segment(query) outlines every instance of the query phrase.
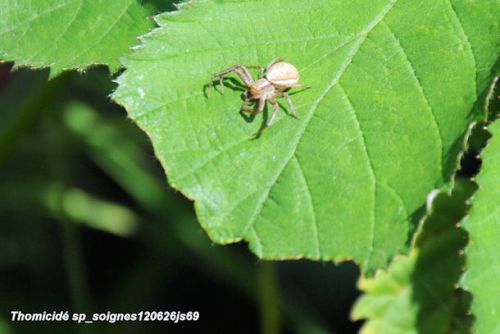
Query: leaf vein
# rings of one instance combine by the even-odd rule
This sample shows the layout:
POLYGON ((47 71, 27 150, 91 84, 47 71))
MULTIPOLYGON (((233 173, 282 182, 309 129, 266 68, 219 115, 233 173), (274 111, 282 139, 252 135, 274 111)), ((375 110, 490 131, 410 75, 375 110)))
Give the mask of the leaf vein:
POLYGON ((178 182, 186 177, 196 173, 199 170, 208 164, 222 154, 246 142, 252 138, 250 137, 244 137, 243 140, 237 141, 229 145, 224 147, 208 157, 205 161, 200 164, 174 180, 171 181, 173 182, 178 182))
POLYGON ((398 0, 391 0, 384 8, 381 13, 376 16, 367 26, 357 41, 343 64, 330 83, 323 92, 316 100, 314 105, 303 123, 304 125, 300 129, 293 146, 294 148, 282 167, 278 169, 277 175, 273 179, 271 183, 268 187, 268 190, 264 192, 253 214, 250 218, 244 230, 243 236, 247 234, 249 228, 253 226, 257 218, 260 214, 265 203, 272 189, 295 154, 299 142, 312 119, 317 109, 324 98, 338 82, 349 66, 351 64, 354 57, 360 49, 363 44, 366 40, 369 34, 384 18, 391 10, 398 0))
MULTIPOLYGON (((285 44, 285 45, 289 44, 307 42, 315 42, 337 38, 339 37, 337 33, 332 35, 326 35, 315 37, 311 37, 274 41, 266 41, 258 43, 248 43, 240 45, 236 45, 224 46, 224 48, 208 48, 186 52, 179 53, 170 55, 166 57, 156 57, 151 59, 145 58, 141 58, 137 57, 133 54, 128 57, 128 59, 132 59, 135 61, 154 61, 154 62, 170 60, 175 58, 184 57, 187 55, 199 54, 215 52, 225 54, 222 52, 227 52, 228 50, 249 49, 254 50, 259 47, 266 46, 285 44)), ((361 36, 356 36, 352 38, 355 39, 361 36)))
POLYGON ((437 120, 435 112, 426 94, 423 86, 419 77, 417 76, 416 71, 405 49, 402 45, 401 42, 389 25, 386 23, 385 25, 393 38, 397 46, 401 51, 406 63, 408 64, 410 71, 417 84, 419 92, 421 95, 425 103, 433 121, 435 131, 439 140, 440 152, 438 161, 439 163, 440 173, 443 173, 444 150, 443 137, 440 126, 437 120))
POLYGON ((36 20, 40 17, 58 10, 72 4, 73 3, 77 1, 82 1, 80 0, 72 0, 74 1, 69 1, 63 4, 52 7, 47 10, 38 13, 34 16, 13 26, 9 27, 9 28, 4 30, 0 30, 0 35, 11 32, 18 28, 22 26, 26 26, 27 24, 36 20))
POLYGON ((351 109, 358 128, 358 130, 361 136, 361 141, 366 160, 367 160, 368 167, 373 184, 372 197, 371 225, 370 232, 370 245, 368 251, 367 257, 365 261, 365 268, 369 268, 369 266, 375 245, 375 240, 376 218, 375 212, 377 197, 377 178, 373 164, 368 149, 367 145, 367 141, 357 113, 347 93, 344 89, 339 82, 338 86, 341 90, 347 101, 351 109))
POLYGON ((71 58, 68 63, 70 63, 76 60, 101 42, 110 32, 118 23, 124 15, 125 15, 132 4, 132 2, 129 2, 129 3, 120 13, 108 28, 108 29, 104 31, 94 43, 82 51, 81 51, 71 58))
POLYGON ((53 42, 46 44, 46 46, 38 51, 33 57, 33 59, 37 59, 38 55, 42 54, 48 50, 50 48, 54 46, 57 48, 57 44, 58 42, 62 37, 69 29, 75 21, 78 16, 83 5, 83 0, 79 0, 78 9, 77 7, 74 13, 74 14, 66 25, 54 40, 53 42))
POLYGON ((311 190, 304 172, 299 159, 295 153, 293 157, 297 163, 298 169, 301 175, 301 177, 305 185, 307 195, 311 206, 313 222, 313 232, 315 244, 315 248, 318 259, 321 258, 321 250, 319 237, 318 232, 317 214, 316 211, 312 194, 311 190))
POLYGON ((474 81, 475 100, 477 100, 477 97, 479 93, 477 83, 479 70, 477 66, 477 62, 475 53, 473 51, 472 45, 464 27, 462 21, 461 21, 459 16, 455 9, 451 0, 448 0, 451 10, 458 23, 459 28, 460 27, 462 35, 467 45, 468 49, 470 52, 471 58, 474 65, 475 80, 474 81))

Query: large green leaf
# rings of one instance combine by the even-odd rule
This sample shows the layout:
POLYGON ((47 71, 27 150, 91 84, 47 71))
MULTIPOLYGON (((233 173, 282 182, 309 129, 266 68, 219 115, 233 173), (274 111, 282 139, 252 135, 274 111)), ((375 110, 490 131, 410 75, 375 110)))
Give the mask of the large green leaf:
MULTIPOLYGON (((134 0, 119 0, 115 1, 97 0, 0 0, 0 59, 6 61, 15 61, 18 66, 51 67, 53 76, 65 69, 82 68, 95 64, 108 64, 113 72, 119 67, 119 57, 127 53, 129 48, 137 44, 136 36, 146 33, 153 25, 152 21, 146 18, 154 13, 154 5, 158 0, 149 1, 151 5, 142 5, 140 1, 134 0)), ((166 5, 161 5, 158 9, 166 9, 166 5)))
POLYGON ((490 128, 492 136, 485 150, 481 155, 483 162, 482 168, 477 180, 479 188, 473 198, 471 212, 463 221, 464 228, 468 230, 470 242, 466 249, 467 263, 467 270, 463 278, 463 284, 473 295, 472 311, 476 318, 474 334, 491 334, 500 333, 499 319, 500 313, 500 288, 498 281, 500 268, 499 251, 498 243, 500 238, 500 122, 496 121, 490 128))
POLYGON ((400 0, 353 1, 295 0, 242 1, 232 0, 199 0, 183 6, 177 13, 156 16, 159 28, 144 37, 142 46, 125 59, 126 71, 118 79, 119 87, 113 96, 149 135, 172 185, 194 200, 199 220, 212 239, 219 243, 230 243, 245 239, 258 256, 269 259, 306 257, 312 259, 353 259, 369 270, 382 265, 406 243, 410 222, 430 191, 445 184, 454 170, 463 140, 478 93, 485 90, 490 70, 497 58, 498 23, 492 12, 498 8, 498 1, 400 0), (204 87, 213 73, 237 63, 264 65, 275 57, 283 57, 300 69, 302 82, 313 87, 292 96, 298 112, 298 120, 282 111, 274 125, 255 138, 263 120, 261 115, 250 121, 238 113, 242 99, 240 90, 227 88, 225 96, 214 91, 209 99, 204 94, 204 87))
POLYGON ((456 183, 455 188, 451 196, 446 193, 441 193, 432 196, 432 203, 422 228, 419 232, 414 247, 409 255, 395 258, 387 272, 381 271, 373 278, 360 278, 359 286, 365 293, 357 302, 353 309, 352 315, 355 320, 367 318, 360 333, 381 334, 449 334, 469 333, 470 318, 465 314, 468 310, 466 301, 468 296, 456 288, 464 263, 464 258, 461 252, 466 243, 466 233, 461 229, 457 228, 456 223, 465 215, 466 201, 473 191, 473 182, 460 181, 456 183))

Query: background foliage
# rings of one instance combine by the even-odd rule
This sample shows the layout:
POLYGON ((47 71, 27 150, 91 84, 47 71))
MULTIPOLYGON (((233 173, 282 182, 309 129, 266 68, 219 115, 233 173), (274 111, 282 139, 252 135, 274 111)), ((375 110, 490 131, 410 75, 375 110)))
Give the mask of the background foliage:
POLYGON ((477 334, 495 331, 498 290, 489 289, 496 269, 494 240, 498 230, 497 190, 498 124, 490 126, 494 136, 483 156, 486 166, 472 203, 468 201, 476 186, 470 179, 479 171, 478 155, 491 133, 481 128, 495 120, 498 110, 492 69, 498 57, 498 1, 408 1, 338 2, 312 1, 306 9, 301 1, 232 1, 198 0, 176 12, 155 16, 159 28, 147 33, 156 24, 146 17, 174 9, 169 1, 48 1, 0 0, 4 20, 0 24, 0 59, 33 68, 14 71, 10 62, 0 66, 0 249, 0 333, 37 332, 161 332, 165 329, 145 323, 81 326, 70 324, 14 324, 9 322, 9 310, 36 311, 58 309, 78 311, 200 310, 201 322, 167 326, 169 333, 187 331, 269 333, 355 333, 362 323, 349 321, 349 309, 356 320, 367 319, 361 333, 467 333, 471 326, 471 292, 477 334), (268 113, 247 119, 236 112, 241 102, 241 88, 230 78, 226 95, 204 96, 204 88, 211 74, 235 62, 263 65, 279 54, 300 68, 303 82, 313 87, 292 96, 300 114, 296 120, 284 111, 272 128, 261 131, 268 113), (365 293, 352 308, 357 296, 358 267, 354 263, 260 262, 239 245, 221 247, 210 243, 197 221, 215 242, 228 243, 245 239, 260 258, 275 259, 304 257, 316 260, 355 260, 366 275, 386 266, 394 254, 406 251, 373 277, 360 276, 358 286, 365 293), (108 99, 112 91, 114 100, 126 107, 129 116, 148 133, 149 139, 126 118, 125 110, 108 99), (163 166, 171 184, 195 201, 194 205, 164 183, 163 166), (470 123, 481 120, 470 138, 460 164, 470 123), (116 76, 119 87, 111 81, 121 58, 127 69, 116 76), (85 68, 105 63, 110 71, 101 66, 84 72, 85 68), (471 237, 459 226, 460 219, 471 237))

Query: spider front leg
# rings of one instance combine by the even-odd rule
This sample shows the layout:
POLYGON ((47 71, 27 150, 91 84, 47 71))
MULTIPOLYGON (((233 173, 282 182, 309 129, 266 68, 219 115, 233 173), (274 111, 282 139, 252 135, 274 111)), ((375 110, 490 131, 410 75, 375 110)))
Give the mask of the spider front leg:
POLYGON ((242 111, 254 114, 254 115, 263 111, 265 107, 266 102, 266 98, 267 97, 263 96, 259 98, 259 102, 257 107, 252 109, 247 108, 246 106, 250 101, 250 100, 247 96, 241 108, 242 111))
POLYGON ((208 85, 207 95, 209 95, 211 90, 213 87, 213 81, 218 80, 221 87, 221 93, 224 94, 224 90, 223 77, 228 74, 232 72, 236 73, 244 83, 248 86, 254 81, 251 74, 245 66, 240 64, 236 64, 228 68, 213 75, 211 80, 208 85))
POLYGON ((248 95, 248 90, 246 90, 243 94, 244 98, 244 102, 242 104, 240 108, 241 111, 250 113, 253 112, 253 109, 247 108, 247 106, 250 102, 250 99, 248 95))
POLYGON ((248 66, 245 67, 249 68, 254 68, 259 69, 259 79, 261 79, 265 77, 265 74, 264 67, 263 67, 259 65, 252 65, 248 66))
POLYGON ((241 111, 253 114, 256 114, 255 108, 249 108, 246 106, 250 103, 250 99, 247 97, 245 97, 245 99, 240 108, 241 111))

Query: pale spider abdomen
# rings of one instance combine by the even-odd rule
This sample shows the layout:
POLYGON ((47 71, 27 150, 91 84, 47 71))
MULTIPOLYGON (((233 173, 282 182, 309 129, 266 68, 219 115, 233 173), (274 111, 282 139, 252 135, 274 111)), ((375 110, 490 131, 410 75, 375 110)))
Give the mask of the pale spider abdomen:
POLYGON ((273 64, 267 69, 266 74, 266 78, 273 84, 281 88, 287 88, 292 86, 298 83, 299 79, 299 73, 297 69, 292 65, 288 63, 282 62, 277 63, 273 64))

